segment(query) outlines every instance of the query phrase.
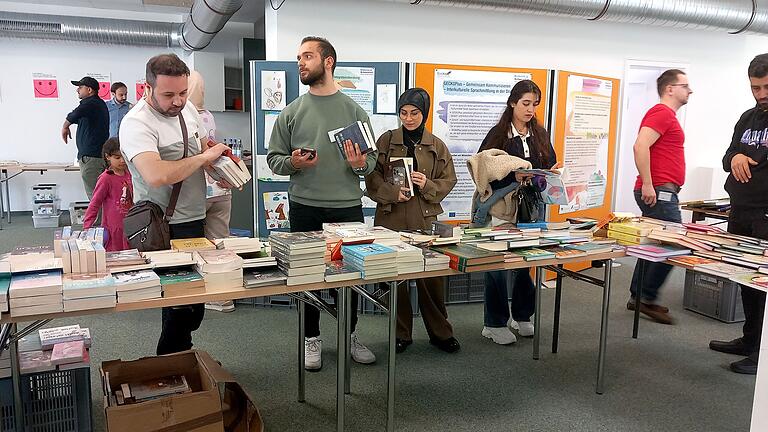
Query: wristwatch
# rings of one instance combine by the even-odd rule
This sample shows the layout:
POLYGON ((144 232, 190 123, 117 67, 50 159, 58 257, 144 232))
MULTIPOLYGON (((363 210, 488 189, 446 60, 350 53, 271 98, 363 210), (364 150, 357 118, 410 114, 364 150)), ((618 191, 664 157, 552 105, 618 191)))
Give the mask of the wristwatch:
POLYGON ((358 174, 365 174, 367 167, 367 163, 366 166, 364 166, 360 168, 353 168, 353 171, 358 174))

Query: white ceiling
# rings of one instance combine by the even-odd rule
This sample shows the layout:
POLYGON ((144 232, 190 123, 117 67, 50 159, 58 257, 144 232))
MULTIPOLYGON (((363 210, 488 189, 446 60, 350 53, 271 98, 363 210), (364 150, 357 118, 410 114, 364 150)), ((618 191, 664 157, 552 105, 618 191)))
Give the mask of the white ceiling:
MULTIPOLYGON (((182 7, 176 6, 165 6, 161 4, 189 5, 195 0, 147 0, 147 3, 153 4, 145 4, 143 0, 30 0, 23 3, 29 4, 35 4, 43 6, 65 6, 104 9, 115 11, 148 12, 157 13, 186 14, 189 10, 189 6, 182 7)), ((255 23, 263 20, 264 14, 264 0, 246 0, 243 6, 232 18, 232 22, 240 22, 255 23)), ((42 8, 39 13, 55 13, 46 8, 42 8)))

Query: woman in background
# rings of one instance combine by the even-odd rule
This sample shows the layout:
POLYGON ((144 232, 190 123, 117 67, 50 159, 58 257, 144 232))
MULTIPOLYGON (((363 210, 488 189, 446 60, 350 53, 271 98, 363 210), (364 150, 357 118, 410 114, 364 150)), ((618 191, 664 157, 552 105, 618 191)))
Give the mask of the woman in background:
MULTIPOLYGON (((539 125, 535 116, 535 111, 541 100, 541 90, 532 80, 524 80, 517 83, 512 89, 508 98, 506 108, 499 121, 488 133, 478 152, 490 149, 500 149, 509 154, 529 161, 535 169, 553 169, 559 167, 547 130, 539 125)), ((517 339, 511 330, 516 329, 521 337, 532 337, 535 331, 531 318, 535 309, 535 287, 527 269, 517 271, 494 271, 485 273, 485 286, 484 299, 485 303, 483 336, 503 345, 515 343, 517 339), (513 278, 513 290, 510 306, 507 286, 507 275, 513 278)), ((531 177, 512 172, 507 178, 490 183, 494 190, 508 186, 514 182, 522 183, 531 177)), ((544 221, 545 209, 542 203, 539 210, 539 219, 544 221)))
MULTIPOLYGON (((398 109, 402 128, 385 132, 377 141, 379 154, 375 170, 366 179, 367 193, 377 204, 374 224, 398 231, 409 230, 429 230, 433 221, 443 212, 440 202, 452 189, 457 181, 452 158, 445 144, 424 128, 430 105, 429 96, 422 88, 412 88, 403 93, 398 100, 398 109), (398 158, 404 158, 412 162, 413 195, 410 194, 410 188, 388 181, 391 174, 391 162, 398 158)), ((431 343, 449 354, 460 350, 460 344, 453 336, 453 329, 446 316, 444 278, 416 279, 419 307, 431 343)), ((398 290, 396 351, 402 354, 412 343, 413 316, 409 293, 405 286, 398 284, 398 290)))

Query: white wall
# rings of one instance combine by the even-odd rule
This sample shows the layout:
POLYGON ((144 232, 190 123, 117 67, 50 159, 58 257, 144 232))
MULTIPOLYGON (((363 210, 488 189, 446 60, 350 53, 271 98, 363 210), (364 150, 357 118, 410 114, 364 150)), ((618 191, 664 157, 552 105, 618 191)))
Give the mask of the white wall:
MULTIPOLYGON (((321 2, 286 2, 276 14, 276 25, 267 25, 268 46, 275 45, 275 60, 294 60, 301 37, 308 35, 326 36, 335 46, 341 61, 367 60, 428 62, 559 69, 601 75, 623 79, 625 61, 629 59, 690 64, 689 77, 694 92, 687 107, 685 130, 688 183, 697 182, 694 173, 699 167, 714 167, 712 184, 704 188, 716 196, 723 195, 720 160, 729 142, 734 124, 742 112, 754 105, 746 75, 747 65, 754 55, 767 51, 768 38, 761 36, 730 35, 723 31, 701 31, 578 20, 445 7, 427 7, 371 0, 356 0, 354 8, 342 0, 328 0, 321 2)), ((684 189, 682 199, 688 198, 684 189)))
MULTIPOLYGON (((175 52, 185 60, 189 57, 180 49, 116 46, 60 41, 48 41, 0 38, 0 52, 3 56, 0 71, 0 116, 3 120, 4 141, 0 146, 0 160, 17 160, 21 162, 56 162, 73 163, 76 158, 76 147, 74 141, 65 146, 60 137, 60 130, 65 117, 78 103, 74 87, 68 81, 79 79, 90 72, 110 72, 113 81, 123 81, 128 85, 128 101, 135 102, 134 86, 137 79, 144 77, 146 61, 154 55, 165 52, 175 52), (31 80, 32 72, 53 73, 58 77, 59 101, 34 100, 31 80)), ((87 200, 78 172, 51 171, 42 176, 37 173, 25 173, 10 181, 10 192, 13 211, 31 210, 29 187, 40 182, 52 182, 60 185, 61 204, 65 209, 71 201, 87 200)), ((239 23, 228 23, 207 51, 224 53, 226 64, 237 63, 239 38, 253 37, 254 25, 239 23)), ((55 12, 62 15, 91 16, 173 22, 183 18, 178 15, 64 7, 57 6, 55 12)), ((250 123, 247 115, 239 113, 215 113, 221 136, 242 137, 245 149, 250 145, 250 123)), ((31 4, 0 1, 0 10, 34 13, 53 13, 52 7, 37 8, 31 4)), ((74 138, 77 125, 71 128, 74 138)))

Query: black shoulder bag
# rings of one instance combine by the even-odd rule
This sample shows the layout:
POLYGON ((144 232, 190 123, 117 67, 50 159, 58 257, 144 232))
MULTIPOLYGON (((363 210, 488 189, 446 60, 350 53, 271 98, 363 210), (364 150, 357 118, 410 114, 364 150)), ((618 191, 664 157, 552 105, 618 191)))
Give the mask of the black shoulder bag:
MULTIPOLYGON (((130 246, 142 252, 147 251, 165 250, 170 248, 170 233, 169 222, 175 210, 183 180, 173 185, 169 203, 164 213, 158 204, 145 200, 135 203, 124 218, 124 231, 130 246)), ((182 159, 188 156, 188 132, 181 111, 178 116, 181 127, 184 150, 182 159)))
POLYGON ((521 184, 517 190, 518 205, 517 216, 517 222, 527 223, 536 221, 540 219, 539 206, 543 199, 538 188, 529 182, 521 184))

